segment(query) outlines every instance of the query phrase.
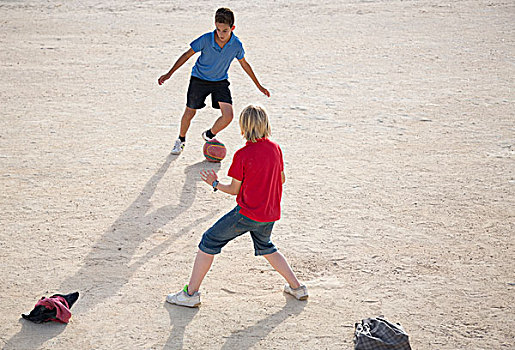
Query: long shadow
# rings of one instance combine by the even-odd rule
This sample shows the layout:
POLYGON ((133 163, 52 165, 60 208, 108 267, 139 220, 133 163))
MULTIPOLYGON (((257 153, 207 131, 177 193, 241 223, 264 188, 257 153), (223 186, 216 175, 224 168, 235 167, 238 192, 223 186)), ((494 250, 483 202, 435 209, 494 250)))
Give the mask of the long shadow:
POLYGON ((243 349, 243 344, 245 344, 245 348, 252 348, 257 343, 268 336, 269 333, 289 317, 300 314, 307 304, 307 301, 300 301, 290 296, 285 295, 286 303, 281 310, 259 321, 255 324, 247 328, 233 332, 223 345, 222 350, 227 349, 225 350, 243 349))
MULTIPOLYGON (((189 166, 185 170, 186 176, 178 204, 164 206, 149 212, 152 206, 150 201, 159 183, 172 163, 177 157, 170 154, 162 165, 146 184, 136 199, 107 230, 95 244, 77 273, 64 281, 59 288, 59 292, 78 291, 82 294, 72 310, 73 313, 85 313, 107 298, 114 296, 129 280, 134 273, 151 258, 161 253, 178 238, 201 222, 212 216, 211 212, 173 234, 165 241, 151 250, 131 264, 132 257, 138 248, 147 238, 191 207, 195 200, 197 189, 197 185, 200 181, 199 170, 204 169, 213 169, 216 173, 220 167, 220 163, 199 162, 189 166)), ((44 329, 39 325, 33 324, 29 321, 21 320, 22 328, 19 332, 9 339, 4 349, 22 349, 25 339, 31 339, 29 348, 33 349, 38 347, 48 340, 56 336, 64 330, 64 326, 52 328, 52 325, 44 325, 44 329)))
POLYGON ((184 333, 187 325, 191 322, 194 317, 198 312, 198 308, 187 308, 170 304, 165 301, 164 306, 168 311, 169 313, 172 330, 168 339, 163 348, 163 350, 173 350, 177 349, 178 350, 183 348, 184 333))
MULTIPOLYGON (((150 201, 160 181, 176 156, 169 155, 165 162, 144 187, 137 198, 120 216, 111 226, 96 244, 86 258, 83 266, 75 275, 63 282, 61 290, 82 290, 81 297, 77 303, 77 312, 86 312, 92 308, 101 301, 116 294, 118 290, 127 283, 136 270, 142 266, 151 257, 162 251, 180 236, 185 230, 178 231, 142 258, 130 263, 136 250, 147 238, 191 207, 196 197, 197 185, 200 180, 199 171, 213 163, 199 162, 189 166, 185 170, 186 176, 178 204, 162 206, 150 212, 151 205, 150 201)), ((216 163, 210 166, 216 171, 220 168, 220 164, 216 163)))

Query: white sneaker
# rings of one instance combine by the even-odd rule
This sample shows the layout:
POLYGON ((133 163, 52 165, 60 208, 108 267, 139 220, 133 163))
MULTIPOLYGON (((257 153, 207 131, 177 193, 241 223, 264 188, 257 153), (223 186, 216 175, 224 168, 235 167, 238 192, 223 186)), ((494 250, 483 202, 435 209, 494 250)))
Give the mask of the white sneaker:
POLYGON ((187 286, 185 286, 183 290, 175 294, 171 294, 167 295, 166 300, 169 303, 173 304, 192 308, 197 307, 201 304, 200 299, 200 294, 197 290, 192 296, 188 295, 187 290, 187 286))
POLYGON ((183 150, 185 146, 185 142, 183 142, 179 139, 178 138, 175 142, 174 146, 171 152, 171 154, 176 155, 180 154, 183 150))
POLYGON ((300 300, 306 300, 308 297, 308 293, 307 288, 305 285, 301 285, 297 288, 295 289, 291 288, 287 283, 284 288, 284 292, 293 296, 297 299, 300 300))

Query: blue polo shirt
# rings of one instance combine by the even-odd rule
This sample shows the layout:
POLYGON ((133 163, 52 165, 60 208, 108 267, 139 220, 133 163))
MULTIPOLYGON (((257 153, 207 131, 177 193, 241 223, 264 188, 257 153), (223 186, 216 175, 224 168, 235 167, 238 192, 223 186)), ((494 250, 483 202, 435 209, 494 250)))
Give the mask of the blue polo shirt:
POLYGON ((196 52, 201 52, 200 56, 197 60, 192 70, 192 76, 209 81, 219 81, 228 79, 228 70, 232 61, 235 58, 239 60, 243 58, 245 53, 241 42, 233 32, 230 39, 222 49, 215 41, 215 31, 203 35, 191 42, 190 47, 196 52))

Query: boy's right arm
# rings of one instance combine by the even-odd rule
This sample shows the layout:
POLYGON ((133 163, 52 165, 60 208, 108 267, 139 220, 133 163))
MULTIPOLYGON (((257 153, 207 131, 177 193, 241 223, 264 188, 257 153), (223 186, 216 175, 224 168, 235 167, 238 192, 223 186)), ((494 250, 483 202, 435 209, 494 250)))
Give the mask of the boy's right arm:
MULTIPOLYGON (((242 182, 232 178, 231 184, 227 185, 218 182, 216 189, 231 195, 238 195, 241 187, 242 182)), ((212 168, 209 170, 204 170, 200 171, 201 179, 209 185, 212 186, 213 182, 218 179, 217 175, 212 168)))
POLYGON ((220 183, 218 184, 217 189, 228 194, 233 195, 238 195, 241 187, 242 182, 232 178, 231 184, 227 185, 220 183))
POLYGON ((170 70, 165 74, 161 76, 158 80, 158 84, 161 85, 167 80, 171 77, 171 75, 185 63, 189 58, 195 54, 194 50, 190 48, 190 49, 181 55, 170 70))

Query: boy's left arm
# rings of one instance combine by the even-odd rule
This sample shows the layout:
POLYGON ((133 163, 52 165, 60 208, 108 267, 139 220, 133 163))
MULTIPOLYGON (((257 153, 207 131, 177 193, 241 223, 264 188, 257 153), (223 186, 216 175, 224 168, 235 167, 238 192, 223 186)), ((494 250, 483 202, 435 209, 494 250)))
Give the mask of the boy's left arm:
POLYGON ((244 56, 242 59, 238 60, 243 69, 249 76, 255 84, 260 91, 268 97, 270 97, 270 95, 269 91, 260 84, 252 69, 250 65, 245 59, 244 56))

